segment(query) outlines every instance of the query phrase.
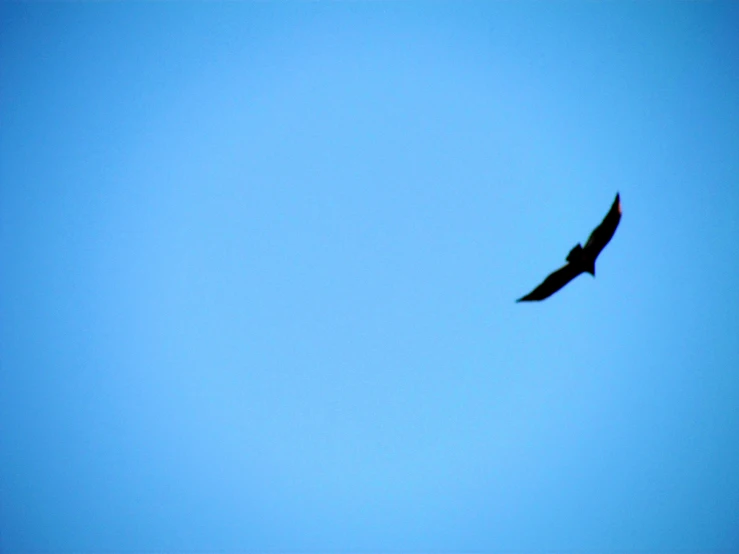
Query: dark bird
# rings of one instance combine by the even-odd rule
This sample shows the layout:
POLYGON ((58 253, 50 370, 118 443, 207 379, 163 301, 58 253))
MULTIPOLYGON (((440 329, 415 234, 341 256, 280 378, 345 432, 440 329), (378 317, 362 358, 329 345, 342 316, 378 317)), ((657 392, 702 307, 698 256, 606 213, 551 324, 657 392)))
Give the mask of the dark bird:
POLYGON ((595 278, 595 262, 599 254, 612 238, 620 221, 622 212, 619 193, 615 199, 609 211, 601 223, 591 234, 584 247, 579 243, 572 249, 566 258, 568 263, 552 273, 538 286, 532 292, 515 302, 530 301, 539 301, 545 299, 562 288, 573 279, 582 273, 588 272, 595 278))

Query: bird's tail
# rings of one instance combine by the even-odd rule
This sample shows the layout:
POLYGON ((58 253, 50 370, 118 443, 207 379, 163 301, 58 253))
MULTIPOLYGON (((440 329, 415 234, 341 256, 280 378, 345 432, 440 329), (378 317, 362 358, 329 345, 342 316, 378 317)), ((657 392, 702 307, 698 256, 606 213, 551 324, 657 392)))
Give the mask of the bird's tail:
POLYGON ((579 242, 570 252, 565 259, 569 262, 575 262, 580 259, 581 259, 582 255, 583 249, 579 242))

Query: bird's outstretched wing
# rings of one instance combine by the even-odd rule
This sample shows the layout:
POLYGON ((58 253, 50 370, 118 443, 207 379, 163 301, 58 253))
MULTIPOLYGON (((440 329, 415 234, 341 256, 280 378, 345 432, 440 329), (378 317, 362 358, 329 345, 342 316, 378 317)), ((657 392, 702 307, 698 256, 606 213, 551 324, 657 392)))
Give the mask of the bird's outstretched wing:
POLYGON ((516 302, 529 301, 536 301, 543 300, 559 290, 576 277, 584 270, 572 263, 569 263, 550 274, 546 279, 529 294, 517 300, 516 302))
POLYGON ((594 229, 583 248, 587 256, 594 261, 613 236, 621 218, 621 211, 620 196, 618 193, 609 211, 599 226, 594 229))

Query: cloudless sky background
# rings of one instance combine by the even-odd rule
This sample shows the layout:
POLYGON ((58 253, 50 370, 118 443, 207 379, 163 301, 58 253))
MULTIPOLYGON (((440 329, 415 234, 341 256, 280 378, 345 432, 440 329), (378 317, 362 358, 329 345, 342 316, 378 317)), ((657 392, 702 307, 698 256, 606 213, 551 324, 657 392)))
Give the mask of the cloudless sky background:
POLYGON ((636 3, 139 2, 0 5, 0 548, 1 552, 286 551, 608 552, 739 551, 739 3, 636 3), (583 275, 544 303, 516 304, 601 222, 618 190, 624 207, 620 227, 598 261, 596 279, 583 275))

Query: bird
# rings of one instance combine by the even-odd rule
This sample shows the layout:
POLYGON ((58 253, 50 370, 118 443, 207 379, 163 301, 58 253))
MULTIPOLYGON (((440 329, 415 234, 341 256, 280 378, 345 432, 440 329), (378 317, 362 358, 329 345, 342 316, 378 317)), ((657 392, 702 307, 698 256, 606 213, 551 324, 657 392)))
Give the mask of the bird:
POLYGON ((616 197, 609 211, 601 223, 593 230, 584 247, 579 243, 570 251, 566 258, 567 264, 552 273, 530 293, 520 298, 515 302, 541 301, 547 298, 562 288, 581 273, 588 273, 595 277, 595 261, 600 253, 612 238, 621 219, 622 211, 619 192, 616 197))

